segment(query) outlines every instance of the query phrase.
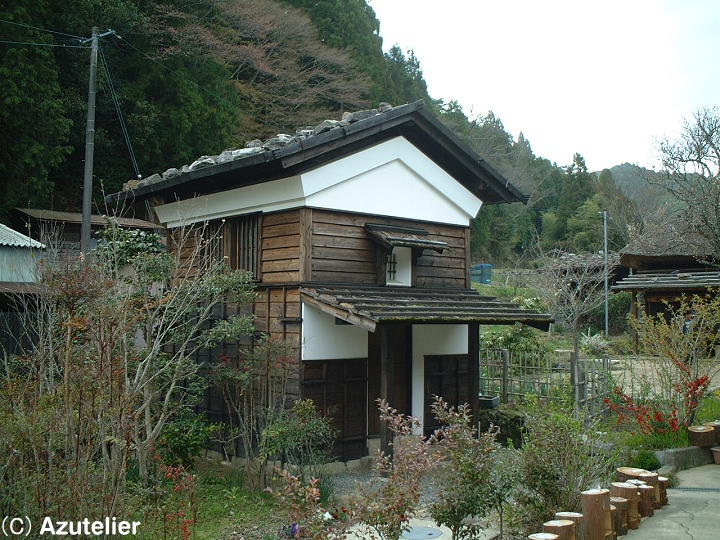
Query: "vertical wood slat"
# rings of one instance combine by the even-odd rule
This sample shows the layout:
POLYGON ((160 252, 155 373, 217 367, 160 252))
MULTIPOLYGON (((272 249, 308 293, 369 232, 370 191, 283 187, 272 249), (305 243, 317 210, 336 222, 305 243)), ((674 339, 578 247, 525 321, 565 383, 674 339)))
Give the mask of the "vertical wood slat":
POLYGON ((465 265, 466 269, 465 282, 465 287, 470 288, 471 286, 470 256, 471 240, 470 229, 469 227, 464 230, 465 240, 465 265))

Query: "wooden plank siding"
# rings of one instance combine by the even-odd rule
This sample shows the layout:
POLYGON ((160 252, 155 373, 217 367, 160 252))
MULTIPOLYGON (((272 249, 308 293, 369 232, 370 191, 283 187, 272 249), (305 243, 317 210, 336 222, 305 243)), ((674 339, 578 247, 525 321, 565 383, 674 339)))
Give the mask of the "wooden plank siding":
POLYGON ((261 239, 261 253, 260 258, 261 262, 260 283, 278 283, 297 282, 301 281, 301 216, 304 209, 297 209, 277 213, 264 215, 262 224, 261 239))
POLYGON ((366 223, 378 223, 401 226, 420 227, 428 231, 433 238, 447 243, 450 247, 441 254, 427 250, 414 265, 414 286, 436 288, 463 288, 468 286, 467 272, 468 234, 465 227, 324 210, 312 209, 310 276, 305 276, 305 281, 315 282, 372 285, 377 283, 377 249, 364 228, 366 223))

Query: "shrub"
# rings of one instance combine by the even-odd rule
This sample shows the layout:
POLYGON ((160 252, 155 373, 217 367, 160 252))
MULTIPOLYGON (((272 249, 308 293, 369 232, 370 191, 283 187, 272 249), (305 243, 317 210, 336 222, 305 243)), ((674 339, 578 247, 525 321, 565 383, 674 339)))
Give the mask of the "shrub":
POLYGON ((587 334, 583 334, 580 339, 581 351, 593 357, 603 356, 607 354, 609 346, 609 343, 601 333, 591 334, 589 329, 588 330, 587 334))
POLYGON ((431 407, 434 415, 441 423, 446 425, 441 431, 441 440, 440 447, 444 460, 440 469, 439 492, 435 501, 430 507, 430 514, 437 523, 448 527, 451 531, 453 540, 476 537, 480 529, 477 519, 485 516, 492 506, 490 481, 493 463, 500 446, 495 440, 495 429, 476 435, 476 431, 471 425, 471 420, 467 404, 452 409, 442 398, 435 396, 435 400, 431 407))
POLYGON ((522 447, 522 487, 516 499, 526 526, 533 529, 538 528, 557 511, 578 511, 580 507, 579 492, 609 481, 617 459, 617 450, 609 450, 593 425, 586 425, 563 412, 533 413, 527 421, 522 447))
POLYGON ((178 411, 173 419, 164 427, 157 446, 165 463, 175 465, 181 465, 187 468, 192 467, 194 457, 199 454, 201 450, 208 447, 213 435, 223 425, 218 423, 209 423, 203 413, 195 413, 192 409, 184 408, 178 411))
POLYGON ((635 455, 632 462, 631 466, 638 468, 652 471, 660 468, 661 464, 659 460, 653 451, 647 450, 640 450, 635 455))

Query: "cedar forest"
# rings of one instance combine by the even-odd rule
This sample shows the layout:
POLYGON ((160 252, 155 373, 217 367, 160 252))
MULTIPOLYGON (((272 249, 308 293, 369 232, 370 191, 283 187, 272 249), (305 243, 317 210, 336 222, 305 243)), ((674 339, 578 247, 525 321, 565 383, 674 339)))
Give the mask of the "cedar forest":
POLYGON ((382 101, 395 105, 422 99, 441 120, 528 196, 528 204, 487 206, 472 223, 473 262, 514 262, 538 236, 545 247, 556 246, 572 251, 600 250, 603 236, 597 211, 607 209, 611 217, 609 233, 610 249, 620 249, 642 224, 639 216, 653 210, 646 205, 657 199, 637 168, 626 163, 597 173, 588 171, 581 155, 568 156, 569 166, 560 166, 534 154, 530 143, 521 133, 515 139, 492 112, 471 118, 455 101, 430 97, 417 56, 396 46, 383 53, 377 18, 366 0, 165 0, 69 0, 65 2, 9 0, 0 10, 0 19, 20 24, 0 23, 0 40, 54 44, 48 48, 6 44, 0 47, 0 122, 0 181, 5 195, 0 203, 0 219, 5 219, 12 207, 25 206, 78 211, 81 199, 88 67, 88 53, 73 36, 89 36, 91 26, 114 29, 120 37, 109 36, 101 40, 95 143, 95 200, 97 212, 106 214, 101 195, 117 191, 135 174, 112 98, 111 85, 116 89, 140 172, 145 176, 230 147, 242 147, 247 140, 271 136, 330 118, 339 118, 343 111, 375 107, 382 101), (40 26, 65 33, 52 34, 22 25, 40 26))

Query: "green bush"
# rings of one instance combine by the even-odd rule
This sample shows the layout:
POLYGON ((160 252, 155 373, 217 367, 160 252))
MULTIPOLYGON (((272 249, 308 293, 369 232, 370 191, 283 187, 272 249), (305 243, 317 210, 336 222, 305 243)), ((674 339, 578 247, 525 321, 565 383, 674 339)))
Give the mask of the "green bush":
POLYGON ((595 425, 585 425, 568 414, 560 412, 539 412, 529 414, 522 446, 522 490, 516 497, 517 507, 515 511, 522 520, 527 530, 539 528, 558 511, 580 511, 580 502, 578 493, 598 484, 603 485, 611 478, 619 452, 606 445, 595 425))
POLYGON ((296 400, 292 408, 281 413, 278 419, 266 426, 261 435, 260 454, 266 459, 274 458, 291 465, 302 467, 320 464, 329 457, 328 449, 332 445, 335 435, 329 419, 320 413, 311 399, 296 400))
POLYGON ((660 468, 661 464, 655 453, 649 450, 641 450, 636 453, 631 464, 632 467, 653 471, 660 468))
POLYGON ((164 462, 170 464, 180 464, 187 468, 192 466, 194 457, 210 444, 212 436, 223 425, 214 423, 209 423, 203 413, 195 413, 191 408, 183 408, 178 411, 175 416, 164 428, 158 442, 158 449, 164 462))

